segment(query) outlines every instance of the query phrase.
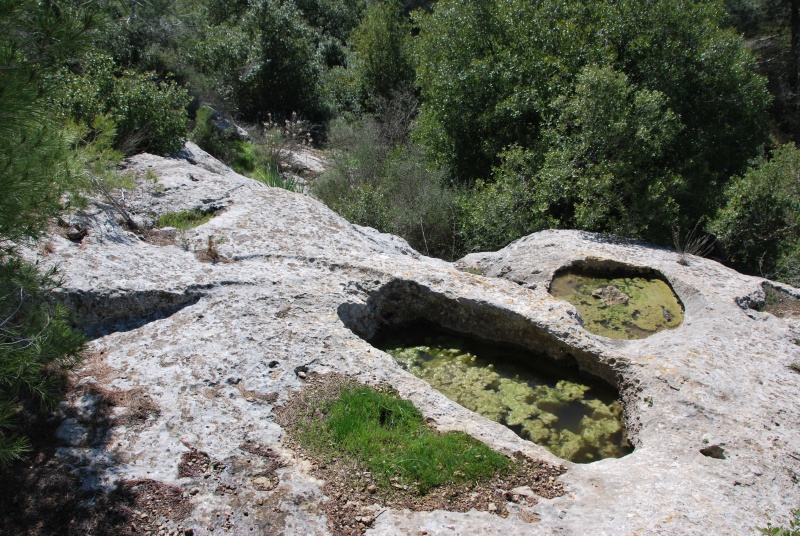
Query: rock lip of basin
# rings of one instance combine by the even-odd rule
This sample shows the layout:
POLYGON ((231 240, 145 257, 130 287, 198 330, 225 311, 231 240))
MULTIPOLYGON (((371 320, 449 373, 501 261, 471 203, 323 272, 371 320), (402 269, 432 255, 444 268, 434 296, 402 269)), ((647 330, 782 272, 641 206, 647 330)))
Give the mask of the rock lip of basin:
MULTIPOLYGON (((141 419, 121 418, 103 433, 71 433, 92 426, 92 405, 76 389, 65 403, 64 443, 58 454, 89 487, 108 489, 121 480, 151 479, 184 490, 192 511, 181 524, 199 534, 225 532, 228 522, 286 534, 330 533, 323 510, 323 485, 283 441, 285 435, 273 412, 307 381, 299 373, 341 372, 369 384, 387 383, 418 406, 425 418, 440 430, 462 430, 504 452, 520 452, 555 464, 561 461, 504 427, 455 405, 348 329, 341 320, 381 301, 380 289, 408 286, 454 325, 469 324, 489 338, 529 342, 614 384, 620 390, 629 436, 637 449, 629 456, 583 465, 565 463, 565 495, 532 505, 519 503, 506 520, 485 512, 376 510, 369 534, 435 533, 440 526, 459 534, 537 533, 546 534, 750 534, 769 517, 784 525, 800 502, 800 375, 790 366, 800 358, 800 322, 748 308, 763 299, 763 279, 742 275, 710 260, 692 257, 685 266, 676 251, 585 232, 545 231, 527 236, 496 252, 471 254, 455 264, 425 257, 396 237, 350 224, 312 198, 267 186, 236 174, 190 143, 176 158, 136 155, 127 165, 138 186, 125 195, 126 211, 143 227, 164 213, 195 209, 216 214, 211 220, 178 236, 174 245, 151 244, 125 229, 98 203, 66 223, 87 231, 79 243, 54 233, 40 250, 27 252, 43 266, 58 265, 64 280, 62 294, 94 328, 87 358, 77 384, 115 393, 141 393, 151 408, 141 419), (559 269, 590 260, 654 269, 668 279, 686 309, 683 325, 639 340, 610 340, 584 331, 574 307, 547 294, 549 282, 559 269), (184 457, 202 456, 205 472, 180 471, 184 457), (257 481, 274 461, 275 454, 284 465, 257 481), (211 238, 218 262, 205 262, 211 238)), ((365 320, 359 328, 366 333, 378 327, 365 320)), ((387 305, 381 312, 403 314, 387 305)))

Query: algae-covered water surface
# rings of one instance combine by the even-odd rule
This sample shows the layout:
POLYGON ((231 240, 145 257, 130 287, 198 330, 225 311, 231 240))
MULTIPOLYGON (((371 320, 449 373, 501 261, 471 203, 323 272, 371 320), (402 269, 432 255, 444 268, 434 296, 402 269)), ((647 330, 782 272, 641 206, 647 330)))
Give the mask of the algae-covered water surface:
POLYGON ((555 276, 550 287, 550 292, 553 296, 569 302, 577 308, 583 318, 585 330, 608 338, 627 339, 643 339, 661 330, 675 328, 683 322, 683 309, 670 286, 664 281, 658 278, 636 277, 605 277, 568 271, 555 276))
POLYGON ((563 370, 545 357, 526 350, 448 334, 426 325, 414 325, 384 337, 379 347, 394 357, 401 366, 423 380, 452 400, 469 409, 507 426, 522 437, 545 447, 557 456, 580 464, 610 457, 621 457, 632 450, 627 441, 622 419, 622 409, 615 390, 600 382, 581 377, 575 373, 563 370))

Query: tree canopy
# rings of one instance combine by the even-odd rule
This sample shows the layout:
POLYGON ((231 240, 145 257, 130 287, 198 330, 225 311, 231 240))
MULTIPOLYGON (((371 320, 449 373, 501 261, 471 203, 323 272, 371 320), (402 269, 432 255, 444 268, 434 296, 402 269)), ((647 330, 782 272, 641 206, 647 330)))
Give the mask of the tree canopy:
POLYGON ((441 0, 433 12, 415 17, 421 33, 415 41, 415 54, 422 105, 417 136, 440 161, 452 167, 460 181, 491 177, 504 150, 512 145, 530 152, 528 175, 540 177, 533 188, 561 191, 550 208, 560 225, 647 235, 648 221, 625 223, 635 216, 620 208, 629 204, 630 192, 645 192, 644 199, 662 199, 643 203, 639 212, 649 212, 655 203, 664 205, 657 218, 678 210, 687 218, 696 219, 716 208, 716 192, 730 175, 742 169, 766 140, 766 111, 770 98, 762 78, 753 71, 754 62, 738 36, 725 26, 726 15, 720 3, 708 1, 616 1, 592 0, 586 2, 505 0, 484 2, 441 0), (567 203, 569 215, 554 205, 567 203))

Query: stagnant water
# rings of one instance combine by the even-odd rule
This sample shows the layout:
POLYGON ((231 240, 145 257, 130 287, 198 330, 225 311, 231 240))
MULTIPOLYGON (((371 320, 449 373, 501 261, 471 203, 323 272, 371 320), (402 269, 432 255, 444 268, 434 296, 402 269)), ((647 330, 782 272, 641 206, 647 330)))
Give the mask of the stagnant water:
POLYGON ((605 384, 565 371, 543 356, 521 349, 449 334, 428 325, 416 324, 382 337, 377 346, 391 355, 405 369, 427 382, 450 399, 469 409, 507 426, 522 437, 545 447, 557 456, 574 462, 585 463, 611 457, 621 457, 633 450, 627 441, 622 418, 622 409, 615 390, 605 384))
POLYGON ((609 338, 626 339, 641 339, 663 330, 677 327, 683 320, 683 309, 670 286, 663 280, 656 278, 634 277, 605 277, 569 271, 555 276, 550 287, 550 292, 553 296, 569 302, 577 308, 583 318, 585 330, 609 338), (601 290, 613 287, 616 291, 607 292, 603 296, 601 290))

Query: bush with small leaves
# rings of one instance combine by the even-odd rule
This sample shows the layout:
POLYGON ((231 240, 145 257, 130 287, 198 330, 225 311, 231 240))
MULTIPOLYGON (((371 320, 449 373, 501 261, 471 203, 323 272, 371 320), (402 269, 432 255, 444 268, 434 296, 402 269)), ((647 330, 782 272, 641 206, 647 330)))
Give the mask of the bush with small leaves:
POLYGON ((800 194, 800 150, 792 144, 786 144, 775 148, 769 157, 757 159, 746 173, 732 179, 723 196, 725 204, 710 225, 710 230, 716 234, 731 262, 749 271, 796 285, 800 284, 800 194))
POLYGON ((175 151, 182 145, 186 132, 187 121, 185 108, 190 100, 186 91, 172 82, 158 82, 154 73, 138 73, 133 71, 117 69, 111 56, 94 52, 89 54, 71 69, 64 69, 51 78, 52 87, 51 94, 54 103, 64 116, 89 125, 100 115, 108 115, 117 126, 116 146, 124 149, 129 154, 144 150, 161 154, 175 151))

